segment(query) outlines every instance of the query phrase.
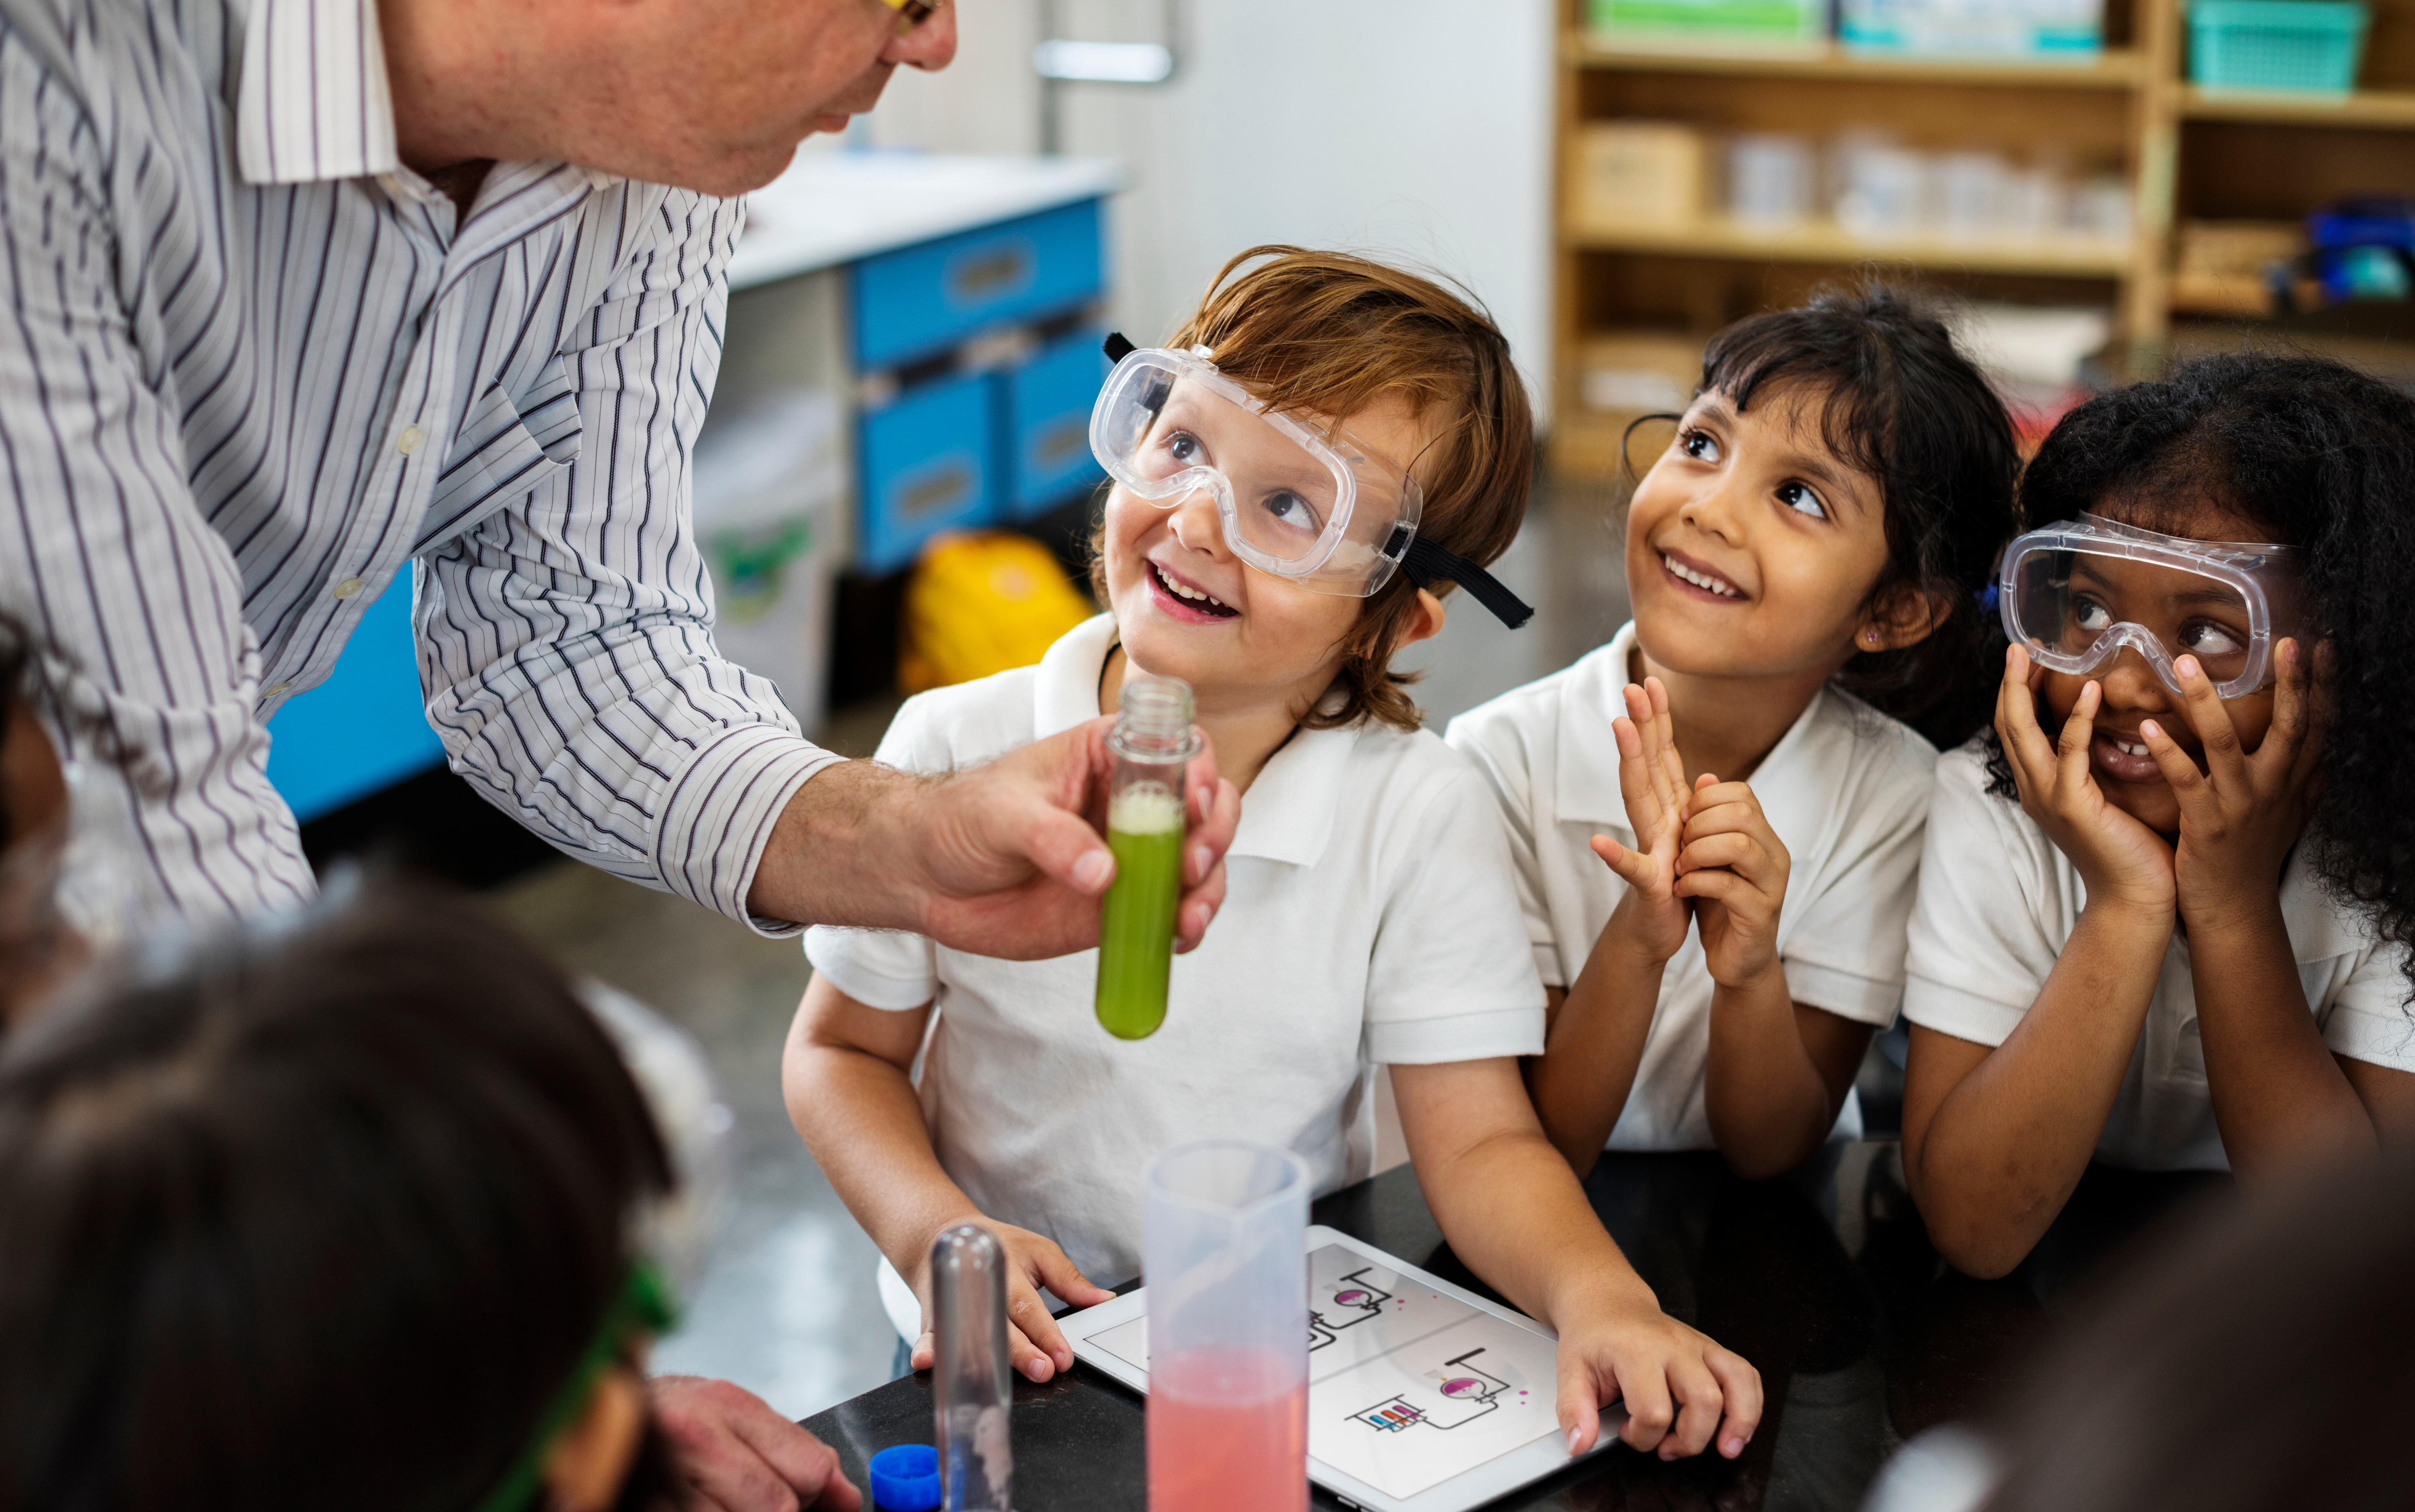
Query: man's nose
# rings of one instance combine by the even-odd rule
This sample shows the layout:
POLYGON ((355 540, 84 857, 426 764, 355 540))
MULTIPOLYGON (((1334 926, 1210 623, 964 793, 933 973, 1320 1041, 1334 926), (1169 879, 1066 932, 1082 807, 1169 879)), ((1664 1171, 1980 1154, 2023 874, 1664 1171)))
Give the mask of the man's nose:
POLYGON ((958 41, 954 0, 942 0, 938 8, 919 25, 901 36, 894 37, 880 55, 883 62, 934 71, 947 67, 953 58, 958 41))

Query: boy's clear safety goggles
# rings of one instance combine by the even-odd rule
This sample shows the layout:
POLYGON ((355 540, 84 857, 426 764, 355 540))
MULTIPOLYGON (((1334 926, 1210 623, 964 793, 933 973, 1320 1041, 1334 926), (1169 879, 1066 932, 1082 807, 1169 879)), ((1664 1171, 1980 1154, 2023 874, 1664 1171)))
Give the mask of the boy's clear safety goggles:
POLYGON ((2301 570, 2292 548, 2272 544, 2212 542, 2163 534, 2086 514, 2022 535, 2006 547, 1997 587, 2004 631, 2040 666, 2066 675, 2093 670, 2128 647, 2138 651, 2172 693, 2182 693, 2172 664, 2182 654, 2196 656, 2221 698, 2233 698, 2264 687, 2271 677, 2272 644, 2286 636, 2305 636, 2301 570))
POLYGON ((1093 453, 1117 484, 1163 510, 1203 491, 1215 499, 1226 546, 1245 564, 1312 591, 1341 596, 1370 597, 1401 570, 1421 588, 1439 578, 1458 583, 1512 629, 1523 624, 1534 612, 1482 568, 1417 535, 1422 502, 1419 487, 1402 468, 1359 442, 1345 429, 1321 427, 1272 410, 1222 373, 1204 352, 1137 349, 1118 334, 1108 336, 1103 350, 1115 365, 1094 407, 1089 431, 1093 453))

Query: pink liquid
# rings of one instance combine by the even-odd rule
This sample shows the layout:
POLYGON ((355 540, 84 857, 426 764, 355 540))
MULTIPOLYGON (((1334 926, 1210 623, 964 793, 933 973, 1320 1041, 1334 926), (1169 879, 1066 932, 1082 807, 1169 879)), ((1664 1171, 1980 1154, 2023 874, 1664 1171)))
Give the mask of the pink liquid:
POLYGON ((1277 1355, 1236 1352, 1153 1361, 1147 1410, 1149 1512, 1306 1512, 1307 1390, 1302 1362, 1277 1355))

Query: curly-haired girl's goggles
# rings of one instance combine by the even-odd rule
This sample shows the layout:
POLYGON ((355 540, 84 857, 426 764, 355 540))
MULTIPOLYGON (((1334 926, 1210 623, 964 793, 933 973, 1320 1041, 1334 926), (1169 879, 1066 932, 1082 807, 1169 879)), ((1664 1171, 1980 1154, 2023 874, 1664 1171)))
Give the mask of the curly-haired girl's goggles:
POLYGON ((1342 428, 1319 426, 1271 409, 1222 373, 1205 353, 1134 348, 1117 334, 1103 347, 1115 365, 1094 407, 1089 434, 1095 457, 1127 492, 1166 510, 1203 491, 1214 500, 1227 547, 1245 564, 1318 592, 1370 597, 1402 569, 1421 587, 1437 578, 1457 582, 1514 629, 1533 611, 1478 566, 1417 535, 1423 497, 1414 477, 1342 428))
POLYGON ((2040 666, 2067 675, 2092 671, 2128 647, 2144 658, 2172 693, 2182 693, 2172 664, 2182 654, 2197 657, 2220 697, 2233 699, 2269 682, 2274 641, 2306 634, 2299 564, 2291 547, 2268 544, 2201 541, 2138 529, 2088 514, 2023 534, 2007 547, 1999 576, 1999 604, 2005 631, 2040 666))

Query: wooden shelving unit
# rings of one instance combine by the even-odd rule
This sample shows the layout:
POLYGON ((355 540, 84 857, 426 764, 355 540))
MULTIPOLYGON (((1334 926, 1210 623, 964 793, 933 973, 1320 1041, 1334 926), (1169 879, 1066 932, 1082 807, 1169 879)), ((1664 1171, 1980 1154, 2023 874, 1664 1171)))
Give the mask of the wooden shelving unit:
POLYGON ((1890 270, 1986 297, 2109 305, 2117 313, 2126 370, 2143 374, 2159 368, 2169 331, 2174 225, 2183 218, 2291 220, 2339 193, 2415 186, 2415 0, 2377 0, 2358 92, 2337 98, 2205 91, 2186 82, 2182 0, 2108 0, 2106 52, 2085 65, 1874 57, 1832 47, 1778 52, 1697 52, 1590 35, 1582 28, 1584 0, 1563 0, 1558 71, 1557 364, 1553 465, 1584 474, 1613 468, 1628 414, 1587 411, 1580 401, 1579 365, 1589 341, 1628 332, 1705 335, 1744 313, 1797 301, 1820 282, 1890 270), (1575 135, 1587 122, 1623 118, 1694 123, 1711 131, 1786 131, 1824 138, 1849 126, 1875 126, 1928 150, 1977 144, 2018 155, 2050 154, 2081 169, 2118 170, 2129 184, 2134 235, 2125 243, 1924 238, 1879 243, 1821 219, 1777 229, 1714 217, 1680 229, 1580 225, 1568 192, 1575 135))

